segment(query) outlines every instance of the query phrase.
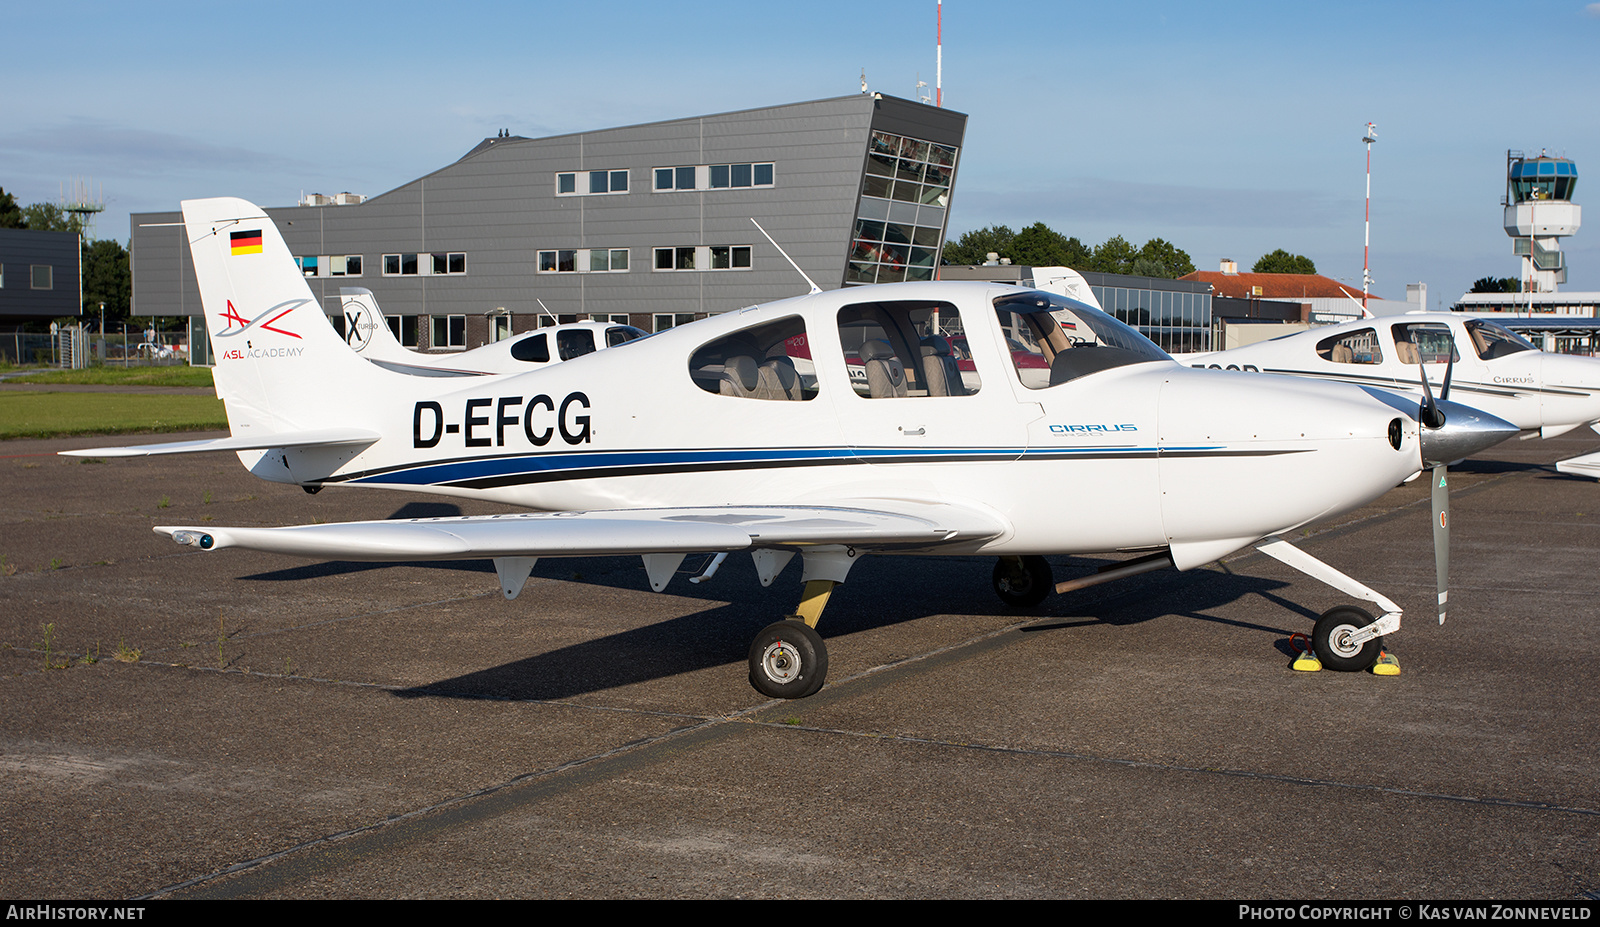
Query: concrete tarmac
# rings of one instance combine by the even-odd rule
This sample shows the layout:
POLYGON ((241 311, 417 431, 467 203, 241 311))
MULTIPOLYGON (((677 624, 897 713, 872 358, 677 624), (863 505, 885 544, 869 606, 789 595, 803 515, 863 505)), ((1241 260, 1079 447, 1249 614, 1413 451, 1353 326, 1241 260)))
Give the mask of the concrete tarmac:
MULTIPOLYGON (((334 488, 315 496, 250 477, 230 454, 97 462, 52 456, 57 449, 150 441, 146 436, 0 443, 6 502, 0 520, 0 895, 15 898, 917 898, 1574 899, 1600 890, 1599 631, 1600 484, 1556 474, 1553 461, 1600 447, 1587 429, 1564 438, 1506 444, 1453 470, 1452 618, 1437 625, 1426 479, 1292 539, 1405 607, 1405 627, 1388 640, 1402 676, 1291 672, 1291 636, 1349 598, 1254 552, 1186 573, 1153 573, 1050 599, 1029 614, 1010 613, 990 591, 991 558, 867 558, 835 594, 820 627, 832 659, 827 689, 801 702, 767 702, 748 686, 745 653, 753 634, 795 606, 798 566, 763 590, 747 557, 732 556, 712 581, 651 592, 638 558, 542 560, 519 600, 504 601, 488 561, 396 565, 314 562, 242 551, 196 552, 151 533, 152 524, 262 525, 496 511, 492 506, 372 490, 334 488)), ((1109 557, 1050 557, 1058 580, 1091 571, 1109 557)))

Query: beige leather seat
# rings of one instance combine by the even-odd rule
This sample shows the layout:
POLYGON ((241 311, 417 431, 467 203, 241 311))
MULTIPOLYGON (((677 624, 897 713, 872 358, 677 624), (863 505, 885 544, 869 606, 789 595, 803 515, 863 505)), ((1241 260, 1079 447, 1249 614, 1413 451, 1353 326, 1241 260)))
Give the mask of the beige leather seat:
POLYGON ((865 369, 870 398, 889 398, 904 397, 908 395, 908 388, 903 364, 885 340, 870 340, 863 343, 859 353, 865 369))

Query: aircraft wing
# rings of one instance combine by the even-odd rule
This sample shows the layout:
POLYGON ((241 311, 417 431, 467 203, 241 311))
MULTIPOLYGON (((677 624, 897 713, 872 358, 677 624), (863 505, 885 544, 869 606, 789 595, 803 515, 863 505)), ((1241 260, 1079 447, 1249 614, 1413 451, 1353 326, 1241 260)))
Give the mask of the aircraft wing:
POLYGON ((1592 453, 1571 458, 1557 462, 1556 467, 1559 472, 1571 475, 1600 479, 1600 453, 1592 453))
POLYGON ((106 458, 115 457, 133 457, 206 452, 258 450, 309 446, 370 445, 378 441, 381 436, 377 433, 360 429, 342 428, 294 432, 277 432, 258 437, 247 436, 195 441, 170 442, 146 445, 79 449, 57 452, 63 456, 106 458))
POLYGON ((305 525, 280 528, 160 526, 153 530, 185 543, 211 550, 234 547, 311 557, 382 561, 417 559, 481 559, 501 557, 613 555, 670 552, 736 551, 745 549, 845 545, 871 550, 922 549, 987 539, 1003 534, 1009 527, 997 516, 968 507, 941 503, 911 503, 895 500, 883 509, 824 506, 721 506, 490 515, 305 525))
POLYGON ((797 550, 834 545, 853 547, 865 551, 925 550, 998 537, 1011 529, 1003 518, 965 505, 873 499, 874 508, 835 506, 726 506, 513 514, 304 525, 280 528, 160 526, 153 529, 182 544, 212 550, 234 547, 315 558, 372 561, 493 559, 508 598, 516 597, 538 557, 642 554, 654 589, 661 590, 687 552, 723 553, 744 550, 774 550, 780 554, 774 572, 797 550))

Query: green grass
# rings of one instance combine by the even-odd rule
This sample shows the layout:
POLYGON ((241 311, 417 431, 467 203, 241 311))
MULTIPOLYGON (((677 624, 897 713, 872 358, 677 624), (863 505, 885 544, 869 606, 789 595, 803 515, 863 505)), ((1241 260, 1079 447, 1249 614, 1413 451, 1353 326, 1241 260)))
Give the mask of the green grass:
POLYGON ((28 375, 8 378, 5 382, 22 383, 84 385, 110 385, 196 387, 213 387, 211 368, 183 366, 145 367, 121 367, 108 365, 75 370, 47 370, 28 375))
POLYGON ((186 394, 56 393, 16 391, 0 395, 0 439, 53 437, 69 435, 218 430, 227 428, 223 402, 210 396, 186 394))

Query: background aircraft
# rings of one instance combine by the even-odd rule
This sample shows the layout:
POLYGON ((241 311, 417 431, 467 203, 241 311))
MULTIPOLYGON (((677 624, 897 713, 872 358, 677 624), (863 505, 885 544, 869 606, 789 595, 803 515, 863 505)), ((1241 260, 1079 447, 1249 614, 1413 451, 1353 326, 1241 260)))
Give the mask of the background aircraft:
POLYGON ((449 354, 417 352, 404 347, 386 322, 370 289, 346 286, 340 290, 345 339, 352 350, 378 365, 401 373, 430 376, 459 376, 523 372, 644 337, 647 333, 635 327, 614 323, 588 322, 567 323, 518 334, 469 350, 449 354))
POLYGON ((1422 397, 1421 377, 1426 375, 1435 394, 1444 389, 1448 375, 1448 396, 1516 424, 1526 437, 1551 437, 1600 419, 1600 359, 1539 351, 1529 342, 1492 321, 1453 313, 1420 313, 1355 321, 1311 330, 1222 352, 1184 356, 1181 361, 1196 367, 1282 374, 1371 386, 1422 397))
POLYGON ((1115 551, 1144 554, 1101 573, 1057 585, 1060 592, 1163 567, 1192 569, 1248 544, 1381 609, 1378 619, 1351 605, 1330 610, 1312 633, 1327 666, 1368 668, 1401 618, 1396 603, 1275 536, 1369 502, 1431 462, 1463 456, 1514 431, 1514 426, 1464 407, 1438 402, 1422 426, 1416 405, 1384 391, 1295 379, 1198 371, 1177 365, 1143 336, 1092 307, 1040 291, 982 283, 909 283, 818 292, 718 316, 521 375, 464 379, 408 376, 365 363, 331 329, 268 216, 251 203, 227 198, 184 202, 183 211, 232 431, 224 440, 68 452, 97 457, 230 449, 260 477, 317 490, 330 485, 369 486, 484 498, 540 511, 491 516, 307 525, 281 528, 166 526, 155 529, 202 550, 242 547, 309 557, 363 560, 493 559, 505 596, 516 598, 538 556, 641 554, 653 589, 663 589, 688 552, 752 552, 761 582, 769 584, 798 553, 804 586, 795 615, 768 626, 750 645, 750 682, 767 696, 802 698, 823 686, 828 653, 815 628, 834 588, 863 554, 994 555, 994 589, 1010 605, 1036 604, 1054 581, 1043 555, 1115 551), (797 375, 791 351, 803 343, 815 370, 810 384, 797 375), (959 369, 948 345, 959 332, 973 369, 959 369), (846 369, 851 356, 865 368, 858 381, 846 369), (1021 363, 1016 345, 1045 365, 1021 363))

